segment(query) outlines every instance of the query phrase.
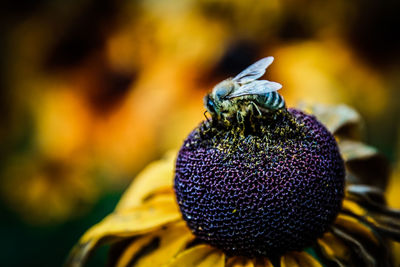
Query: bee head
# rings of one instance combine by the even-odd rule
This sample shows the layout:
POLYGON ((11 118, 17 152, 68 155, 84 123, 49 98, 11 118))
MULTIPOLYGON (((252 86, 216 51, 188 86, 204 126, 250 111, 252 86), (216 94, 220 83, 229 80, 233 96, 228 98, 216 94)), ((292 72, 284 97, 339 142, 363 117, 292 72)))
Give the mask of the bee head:
POLYGON ((212 98, 211 94, 207 94, 204 98, 204 104, 208 112, 212 115, 218 115, 219 113, 219 109, 217 105, 213 99, 212 98))
POLYGON ((215 115, 220 116, 222 112, 223 102, 227 100, 227 96, 232 92, 236 89, 235 88, 239 86, 238 84, 232 81, 232 79, 226 79, 215 86, 210 94, 206 95, 204 99, 204 104, 206 108, 211 115, 215 115))

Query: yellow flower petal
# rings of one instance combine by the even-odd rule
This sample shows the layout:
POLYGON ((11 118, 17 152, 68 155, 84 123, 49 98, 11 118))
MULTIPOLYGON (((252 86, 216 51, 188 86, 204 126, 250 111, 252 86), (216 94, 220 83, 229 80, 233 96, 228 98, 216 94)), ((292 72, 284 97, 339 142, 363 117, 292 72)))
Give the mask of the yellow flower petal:
POLYGON ((155 235, 151 234, 149 234, 141 237, 135 240, 125 249, 124 250, 118 261, 116 265, 116 267, 127 267, 134 256, 135 255, 145 246, 151 242, 155 237, 155 235))
POLYGON ((239 256, 235 257, 229 258, 225 266, 228 267, 254 267, 254 263, 253 260, 245 257, 240 257, 239 256))
POLYGON ((350 232, 364 236, 375 243, 375 244, 379 244, 379 242, 375 236, 370 228, 361 223, 356 219, 347 215, 341 214, 339 214, 335 221, 335 224, 341 226, 346 229, 350 232))
POLYGON ((340 152, 344 160, 345 160, 346 166, 350 174, 357 179, 352 183, 358 183, 375 186, 383 190, 386 188, 388 181, 390 173, 390 167, 388 162, 382 154, 378 152, 375 148, 368 146, 360 142, 353 141, 347 140, 343 140, 338 142, 340 152))
POLYGON ((340 131, 344 134, 346 138, 353 138, 357 139, 360 135, 360 126, 361 118, 359 114, 353 109, 345 105, 331 106, 318 105, 316 104, 312 105, 308 105, 302 104, 300 108, 311 114, 315 115, 319 121, 323 123, 331 133, 336 134, 340 131), (345 127, 347 131, 342 131, 345 127))
POLYGON ((115 212, 108 216, 101 222, 93 227, 82 237, 81 241, 86 242, 95 237, 110 235, 129 236, 141 234, 149 232, 159 228, 163 225, 167 223, 179 220, 181 216, 176 203, 174 196, 160 196, 149 201, 140 206, 121 212, 115 212))
POLYGON ((183 252, 179 254, 176 258, 166 265, 168 267, 180 267, 184 266, 187 267, 211 267, 209 266, 218 267, 223 267, 225 264, 225 256, 223 252, 219 250, 208 245, 198 245, 183 252))
POLYGON ((244 257, 239 256, 235 256, 228 259, 225 266, 228 267, 273 267, 273 266, 269 259, 264 257, 252 258, 252 259, 244 257))
POLYGON ((261 258, 256 258, 254 261, 254 266, 257 267, 273 267, 273 265, 269 259, 264 257, 259 257, 261 258))
POLYGON ((344 209, 350 211, 355 214, 361 216, 365 216, 367 212, 366 211, 365 209, 364 209, 359 205, 353 201, 346 199, 344 199, 342 203, 342 205, 344 209))
POLYGON ((350 256, 348 247, 339 239, 331 233, 330 232, 326 232, 321 239, 318 239, 318 243, 322 248, 327 256, 334 258, 335 257, 347 260, 350 256))
POLYGON ((341 153, 345 161, 347 161, 359 159, 365 159, 373 157, 377 155, 378 151, 374 148, 370 146, 365 145, 364 143, 353 141, 348 140, 344 140, 340 142, 339 141, 339 145, 341 153))
POLYGON ((78 244, 72 251, 67 262, 67 266, 81 266, 87 258, 90 252, 98 245, 106 240, 111 240, 120 237, 128 237, 151 232, 160 228, 165 224, 180 220, 181 215, 175 202, 174 196, 161 196, 156 198, 152 199, 140 206, 119 212, 112 213, 96 225, 87 231, 81 238, 78 244))
POLYGON ((123 195, 116 208, 117 211, 140 205, 144 199, 154 192, 161 189, 171 189, 173 186, 174 164, 176 158, 177 152, 175 151, 169 151, 163 159, 153 162, 150 164, 140 173, 138 175, 123 195))
POLYGON ((293 252, 295 251, 287 253, 285 255, 281 257, 281 267, 322 267, 322 265, 315 259, 307 253, 305 252, 293 252))
POLYGON ((194 239, 194 235, 190 231, 184 222, 170 227, 166 229, 161 231, 160 236, 160 243, 157 249, 147 254, 140 258, 134 266, 137 267, 144 267, 153 266, 151 267, 164 266, 168 262, 175 256, 184 249, 189 242, 194 239))

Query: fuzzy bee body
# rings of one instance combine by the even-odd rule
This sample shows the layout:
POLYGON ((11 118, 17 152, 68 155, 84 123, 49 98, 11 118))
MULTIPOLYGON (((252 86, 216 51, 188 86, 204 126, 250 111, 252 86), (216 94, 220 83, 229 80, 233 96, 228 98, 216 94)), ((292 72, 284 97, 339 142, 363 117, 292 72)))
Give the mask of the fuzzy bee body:
POLYGON ((260 60, 250 66, 233 78, 230 78, 221 82, 215 86, 212 92, 205 97, 204 102, 208 112, 214 117, 223 118, 235 116, 243 118, 245 116, 250 112, 254 113, 254 109, 261 116, 261 110, 271 111, 281 109, 285 107, 285 102, 282 96, 277 91, 283 86, 278 83, 265 80, 256 80, 264 74, 266 69, 273 61, 273 57, 268 57, 260 60))
POLYGON ((264 95, 257 95, 255 96, 257 100, 256 100, 258 105, 263 108, 271 110, 275 110, 280 109, 285 107, 285 102, 283 98, 278 92, 274 91, 275 92, 270 92, 264 95))

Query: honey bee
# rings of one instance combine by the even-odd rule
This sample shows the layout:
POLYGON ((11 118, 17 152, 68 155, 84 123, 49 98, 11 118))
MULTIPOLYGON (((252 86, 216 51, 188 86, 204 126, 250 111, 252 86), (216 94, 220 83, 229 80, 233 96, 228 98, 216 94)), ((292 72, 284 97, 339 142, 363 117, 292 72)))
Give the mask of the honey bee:
POLYGON ((267 67, 273 62, 274 58, 272 57, 266 57, 256 62, 248 67, 233 78, 229 78, 217 84, 213 89, 211 93, 205 96, 204 103, 207 110, 213 117, 221 118, 221 117, 225 118, 236 114, 239 121, 250 112, 253 112, 253 107, 261 117, 261 110, 268 111, 281 109, 285 107, 285 102, 282 96, 276 91, 282 88, 282 85, 278 83, 265 80, 256 80, 264 75, 267 67))

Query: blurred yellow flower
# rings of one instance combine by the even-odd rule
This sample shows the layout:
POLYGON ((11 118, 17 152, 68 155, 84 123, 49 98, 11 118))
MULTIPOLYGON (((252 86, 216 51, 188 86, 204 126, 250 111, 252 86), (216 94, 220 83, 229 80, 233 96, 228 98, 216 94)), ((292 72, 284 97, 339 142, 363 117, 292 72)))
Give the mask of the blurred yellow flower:
POLYGON ((95 185, 94 181, 90 175, 90 171, 84 166, 80 166, 76 164, 46 159, 39 156, 34 157, 28 156, 16 156, 10 160, 3 174, 5 178, 1 184, 2 194, 7 202, 18 211, 25 220, 34 224, 43 224, 56 223, 78 215, 83 213, 92 205, 98 194, 99 187, 95 185))
POLYGON ((277 80, 284 80, 285 94, 287 101, 294 104, 301 100, 305 100, 323 104, 345 103, 350 104, 369 116, 381 116, 388 104, 388 92, 383 79, 374 69, 370 68, 364 64, 351 53, 346 45, 331 36, 327 39, 300 42, 280 47, 273 53, 280 59, 277 63, 274 76, 282 77, 277 80))

